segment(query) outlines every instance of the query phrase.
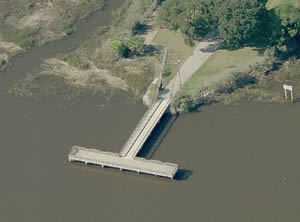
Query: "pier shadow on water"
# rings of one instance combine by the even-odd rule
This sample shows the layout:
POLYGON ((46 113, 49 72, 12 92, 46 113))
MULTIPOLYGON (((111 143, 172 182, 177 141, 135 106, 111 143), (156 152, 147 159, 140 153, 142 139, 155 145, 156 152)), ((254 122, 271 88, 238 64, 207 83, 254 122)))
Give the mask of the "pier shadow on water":
POLYGON ((179 169, 175 175, 174 178, 176 180, 186 180, 191 176, 193 172, 192 170, 184 169, 179 169))
MULTIPOLYGON (((165 113, 158 124, 156 126, 153 130, 151 134, 144 144, 137 156, 140 157, 147 159, 153 159, 154 154, 158 149, 163 140, 166 136, 178 117, 174 116, 168 113, 165 113)), ((193 174, 192 170, 184 169, 178 169, 178 170, 174 178, 176 180, 186 180, 193 174)))

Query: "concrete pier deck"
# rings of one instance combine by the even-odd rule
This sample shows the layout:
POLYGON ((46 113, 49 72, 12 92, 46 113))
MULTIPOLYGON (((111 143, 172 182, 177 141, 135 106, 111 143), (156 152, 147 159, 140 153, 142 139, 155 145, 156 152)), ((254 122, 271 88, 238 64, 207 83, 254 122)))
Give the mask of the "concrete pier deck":
POLYGON ((165 100, 160 100, 158 101, 146 112, 141 120, 127 141, 120 152, 120 156, 128 158, 134 158, 138 153, 156 125, 158 123, 162 116, 164 114, 170 103, 170 99, 163 99, 165 100))
POLYGON ((147 160, 143 158, 136 157, 139 151, 140 151, 148 137, 150 136, 154 128, 158 123, 170 104, 170 98, 161 99, 152 105, 144 115, 131 135, 121 150, 119 154, 115 153, 101 151, 96 149, 88 149, 83 147, 75 146, 72 148, 68 156, 69 162, 75 161, 82 162, 86 164, 90 164, 99 165, 103 167, 108 167, 117 168, 121 170, 125 170, 132 171, 139 173, 143 173, 152 175, 165 177, 173 179, 178 169, 178 165, 170 163, 164 163, 160 161, 152 160, 147 160))
POLYGON ((91 164, 98 165, 104 167, 119 168, 117 169, 124 170, 133 171, 138 173, 142 173, 170 178, 172 179, 176 173, 178 168, 177 164, 165 163, 158 161, 135 157, 134 159, 126 158, 121 157, 119 154, 108 152, 104 152, 99 150, 93 149, 89 149, 82 147, 74 146, 71 150, 68 156, 70 162, 73 161, 83 162, 86 164, 91 164))

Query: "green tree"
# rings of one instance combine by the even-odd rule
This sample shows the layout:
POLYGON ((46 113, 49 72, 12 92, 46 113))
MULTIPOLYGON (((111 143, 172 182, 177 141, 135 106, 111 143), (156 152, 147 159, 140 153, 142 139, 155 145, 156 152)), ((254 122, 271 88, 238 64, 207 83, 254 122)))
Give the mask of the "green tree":
POLYGON ((203 37, 210 31, 215 28, 217 23, 217 19, 215 15, 215 5, 216 1, 212 0, 193 0, 185 2, 185 6, 186 18, 182 24, 180 28, 180 29, 184 36, 185 40, 185 42, 189 45, 193 45, 193 40, 195 40, 203 37))
POLYGON ((276 10, 276 15, 280 18, 281 24, 280 36, 278 40, 278 43, 277 48, 282 52, 288 55, 299 53, 300 37, 300 9, 299 9, 295 7, 291 4, 283 4, 278 8, 276 10))
POLYGON ((220 35, 224 41, 226 45, 232 48, 237 48, 250 41, 254 39, 261 33, 261 29, 262 25, 266 20, 268 12, 265 6, 267 0, 230 0, 225 3, 221 4, 217 12, 217 16, 219 20, 218 30, 220 35))
POLYGON ((158 12, 158 23, 165 26, 166 27, 171 30, 178 30, 181 26, 182 22, 184 21, 185 17, 186 14, 184 1, 180 0, 167 0, 163 2, 161 7, 158 12))
POLYGON ((145 50, 145 44, 144 46, 145 39, 144 37, 138 36, 134 36, 132 37, 131 37, 129 41, 128 41, 126 45, 127 45, 128 49, 133 53, 131 54, 138 55, 143 55, 145 50))
POLYGON ((223 38, 226 45, 232 48, 236 48, 257 38, 259 33, 262 29, 262 24, 266 23, 268 13, 266 7, 265 7, 267 0, 191 0, 187 1, 179 0, 165 0, 163 3, 158 15, 159 22, 171 30, 180 30, 183 34, 187 44, 192 44, 194 40, 200 39, 211 31, 218 30, 219 34, 223 38))
POLYGON ((117 53, 120 57, 127 58, 129 55, 130 50, 129 49, 127 46, 122 40, 117 39, 112 41, 112 45, 111 46, 113 51, 117 53))

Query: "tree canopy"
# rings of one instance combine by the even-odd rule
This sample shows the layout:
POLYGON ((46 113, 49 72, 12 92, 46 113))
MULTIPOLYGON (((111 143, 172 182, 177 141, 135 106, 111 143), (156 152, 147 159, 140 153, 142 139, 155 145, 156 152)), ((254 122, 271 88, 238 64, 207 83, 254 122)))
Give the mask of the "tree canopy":
POLYGON ((288 4, 283 4, 275 10, 276 14, 279 18, 281 23, 280 26, 280 32, 278 40, 278 48, 282 51, 288 54, 294 54, 300 51, 300 9, 299 9, 295 7, 291 4, 287 3, 288 4))
POLYGON ((158 14, 158 22, 169 29, 181 31, 187 43, 191 45, 194 40, 198 40, 202 38, 212 31, 217 31, 219 35, 224 41, 224 45, 230 48, 238 48, 249 43, 257 43, 262 41, 262 39, 270 45, 280 45, 283 50, 283 47, 290 48, 292 44, 295 49, 295 45, 299 44, 300 34, 300 10, 296 8, 292 5, 287 3, 281 5, 274 11, 267 10, 266 6, 267 0, 191 0, 187 1, 183 0, 164 0, 158 14))

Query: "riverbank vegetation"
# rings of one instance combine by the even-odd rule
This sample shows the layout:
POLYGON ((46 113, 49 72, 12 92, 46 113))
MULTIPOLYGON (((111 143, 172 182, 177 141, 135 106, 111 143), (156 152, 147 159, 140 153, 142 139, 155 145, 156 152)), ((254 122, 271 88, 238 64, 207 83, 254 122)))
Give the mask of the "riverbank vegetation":
POLYGON ((0 70, 4 68, 10 58, 18 53, 6 53, 1 45, 8 44, 14 44, 22 49, 17 51, 19 53, 36 45, 42 45, 62 38, 69 34, 73 31, 75 22, 85 17, 95 11, 103 8, 105 4, 105 0, 91 0, 87 1, 83 0, 76 0, 72 1, 66 0, 11 0, 7 1, 0 1, 0 53, 0 57, 6 57, 4 66, 0 61, 0 70))
MULTIPOLYGON (((166 86, 189 56, 193 54, 196 44, 203 40, 208 41, 217 39, 221 43, 219 48, 182 88, 173 101, 173 110, 190 111, 202 104, 206 104, 215 101, 221 101, 227 104, 240 103, 248 99, 262 102, 273 101, 281 101, 282 97, 272 89, 278 87, 280 78, 276 77, 276 71, 286 72, 281 64, 289 64, 297 67, 300 49, 300 13, 299 4, 293 0, 230 0, 226 1, 218 0, 197 0, 193 1, 173 0, 156 1, 150 0, 127 0, 121 8, 114 13, 114 17, 111 25, 97 29, 91 37, 78 48, 52 59, 45 61, 41 69, 24 80, 26 84, 19 83, 15 88, 14 92, 24 92, 30 95, 39 88, 43 88, 42 83, 35 89, 35 82, 42 76, 49 76, 63 80, 68 84, 83 87, 94 92, 102 92, 106 89, 117 88, 124 90, 130 90, 139 98, 146 94, 156 95, 164 46, 168 47, 168 57, 163 71, 162 87, 166 86), (158 3, 162 3, 157 14, 157 22, 160 28, 152 42, 146 41, 148 29, 147 19, 152 17, 158 3), (61 69, 69 71, 62 73, 61 69)), ((41 30, 30 29, 21 35, 21 39, 28 34, 28 39, 22 44, 29 47, 37 39, 29 39, 41 30)), ((300 72, 294 69, 296 74, 289 76, 295 78, 300 72)), ((20 41, 17 34, 15 42, 20 41)), ((297 85, 296 80, 292 85, 297 85)))
POLYGON ((15 88, 19 89, 12 92, 24 92, 32 96, 32 86, 39 77, 45 75, 58 76, 68 84, 73 85, 81 81, 83 76, 85 79, 84 87, 93 93, 96 91, 103 92, 105 89, 116 88, 124 90, 130 90, 139 98, 144 95, 148 87, 155 77, 159 75, 159 71, 163 53, 160 47, 153 45, 145 44, 143 35, 144 33, 139 31, 139 24, 144 22, 147 18, 144 13, 152 15, 154 9, 152 0, 127 0, 123 6, 113 13, 113 21, 109 27, 101 27, 94 32, 91 37, 78 48, 57 57, 54 63, 45 62, 41 70, 25 79, 26 84, 22 84, 22 80, 15 88), (60 70, 61 65, 68 68, 68 76, 60 70), (88 73, 92 75, 84 75, 88 73), (57 63, 61 64, 58 67, 57 63), (76 75, 81 72, 81 75, 76 75), (148 12, 150 7, 150 13, 148 12))
MULTIPOLYGON (((288 60, 298 60, 300 49, 300 11, 298 3, 291 1, 260 1, 256 0, 244 1, 231 0, 226 2, 209 0, 195 1, 165 0, 160 8, 158 20, 160 24, 171 30, 180 32, 187 45, 192 45, 206 37, 209 32, 216 32, 221 40, 221 45, 217 51, 193 76, 184 86, 173 102, 173 109, 181 111, 192 110, 206 100, 221 100, 225 103, 240 103, 246 100, 265 102, 282 101, 280 94, 275 93, 270 88, 275 87, 275 71, 288 60)), ((295 76, 300 75, 299 71, 295 70, 295 76)), ((297 83, 296 79, 293 83, 297 88, 297 83)))

